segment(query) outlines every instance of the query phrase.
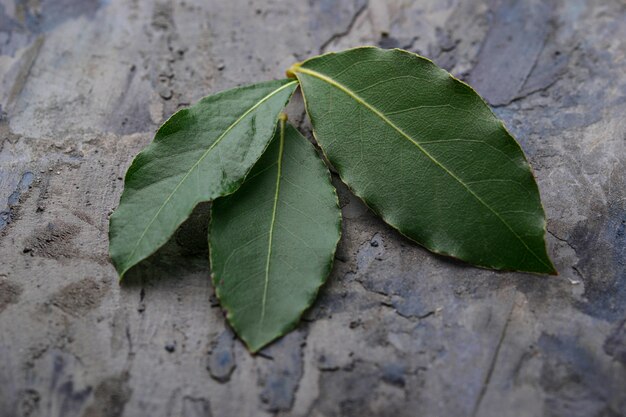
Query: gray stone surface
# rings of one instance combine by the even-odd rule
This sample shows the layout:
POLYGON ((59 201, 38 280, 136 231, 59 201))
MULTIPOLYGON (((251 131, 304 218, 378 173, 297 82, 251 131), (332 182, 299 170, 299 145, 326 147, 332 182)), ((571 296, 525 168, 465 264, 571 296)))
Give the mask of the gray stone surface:
MULTIPOLYGON (((626 416, 626 4, 619 0, 561 0, 291 1, 0 0, 0 416, 398 416, 626 416), (379 221, 338 182, 345 222, 335 268, 320 297, 297 330, 254 357, 231 334, 212 295, 204 234, 207 209, 204 205, 160 252, 134 270, 121 286, 107 257, 107 220, 122 191, 121 178, 134 155, 149 142, 157 126, 173 112, 207 94, 244 83, 280 77, 289 64, 315 54, 362 44, 404 48, 424 54, 477 87, 520 141, 535 170, 548 216, 548 245, 561 275, 552 278, 480 270, 426 252, 379 221)), ((288 111, 311 136, 298 96, 288 111)))

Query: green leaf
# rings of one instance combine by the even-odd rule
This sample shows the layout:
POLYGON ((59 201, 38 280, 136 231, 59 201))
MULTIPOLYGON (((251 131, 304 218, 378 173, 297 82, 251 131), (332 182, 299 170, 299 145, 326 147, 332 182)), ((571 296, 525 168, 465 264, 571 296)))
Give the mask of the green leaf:
POLYGON ((216 293, 231 325, 253 353, 287 332, 296 325, 305 309, 311 305, 330 271, 340 233, 341 216, 335 191, 330 181, 329 172, 311 144, 295 129, 281 120, 280 127, 268 149, 255 166, 240 189, 232 195, 216 200, 213 204, 209 236, 212 274, 216 293))
POLYGON ((110 255, 121 278, 126 271, 161 247, 189 215, 197 204, 234 192, 241 184, 245 176, 261 155, 273 136, 278 116, 297 86, 297 80, 282 80, 261 83, 234 89, 203 98, 197 104, 176 113, 157 131, 154 141, 135 158, 126 175, 125 188, 118 207, 110 219, 110 255))
POLYGON ((388 223, 405 235, 434 252, 455 257, 482 267, 553 274, 557 273, 547 254, 544 238, 546 222, 536 183, 521 148, 476 92, 427 59, 405 51, 365 47, 315 57, 294 66, 287 72, 299 79, 317 141, 346 184, 388 223))

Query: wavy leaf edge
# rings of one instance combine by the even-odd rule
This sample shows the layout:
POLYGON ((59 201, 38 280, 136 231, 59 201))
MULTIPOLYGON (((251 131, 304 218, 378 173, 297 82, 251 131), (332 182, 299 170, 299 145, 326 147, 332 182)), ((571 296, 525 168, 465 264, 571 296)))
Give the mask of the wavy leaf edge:
MULTIPOLYGON (((332 51, 308 58, 305 60, 292 64, 285 72, 286 77, 298 80, 307 115, 311 121, 312 133, 318 145, 317 133, 312 120, 305 92, 298 74, 300 73, 315 72, 313 71, 304 71, 301 67, 306 63, 312 60, 356 50, 369 49, 388 51, 396 51, 409 54, 426 61, 432 65, 447 73, 447 75, 455 81, 465 86, 475 94, 489 110, 494 117, 499 123, 509 137, 513 140, 520 151, 529 170, 536 184, 537 182, 533 169, 519 143, 506 127, 505 123, 494 113, 491 107, 485 100, 472 86, 456 77, 446 70, 440 67, 432 60, 416 53, 399 48, 384 49, 376 46, 360 46, 338 51, 332 51)), ((497 269, 479 265, 469 262, 451 254, 426 247, 426 246, 402 232, 398 226, 390 222, 383 213, 371 206, 365 198, 355 192, 352 187, 341 178, 343 184, 369 208, 372 212, 404 237, 431 252, 444 257, 451 258, 478 268, 492 271, 511 272, 519 272, 533 275, 542 276, 548 275, 553 276, 559 275, 557 270, 552 261, 548 255, 549 264, 545 264, 551 271, 544 273, 512 269, 497 269)), ((543 226, 543 239, 546 252, 548 254, 547 237, 547 217, 538 185, 537 188, 539 194, 540 205, 544 219, 543 226)), ((320 145, 319 147, 327 161, 331 162, 326 152, 320 145)))
MULTIPOLYGON (((217 96, 229 92, 243 90, 250 85, 244 85, 220 91, 216 93, 204 97, 200 99, 194 104, 188 107, 178 110, 169 117, 160 125, 151 141, 133 158, 131 163, 124 176, 124 186, 129 176, 134 173, 133 167, 145 151, 156 142, 162 140, 156 136, 164 129, 167 129, 170 122, 183 114, 189 112, 189 107, 200 103, 207 98, 217 96)), ((291 99, 299 82, 295 80, 282 85, 265 96, 251 107, 232 123, 224 133, 220 136, 220 140, 216 140, 203 155, 203 159, 213 147, 237 124, 242 121, 244 117, 256 108, 263 102, 284 89, 291 86, 296 85, 294 89, 287 100, 287 104, 291 99)), ((176 227, 165 242, 157 247, 150 253, 137 262, 126 266, 121 270, 118 269, 117 265, 112 256, 109 243, 109 256, 113 261, 119 276, 118 280, 121 282, 128 271, 158 251, 173 235, 176 231, 189 217, 197 205, 210 200, 199 202, 190 209, 176 227)), ((252 169, 254 165, 253 163, 249 168, 246 173, 233 188, 220 196, 225 196, 236 192, 252 169)), ((109 219, 109 227, 108 232, 109 242, 112 241, 112 230, 110 226, 111 219, 109 219)), ((260 158, 267 149, 271 140, 268 141, 259 157, 260 158)), ((126 263, 135 254, 132 251, 127 257, 126 263)), ((134 250, 134 252, 142 241, 139 238, 134 250)), ((122 192, 118 206, 122 204, 122 198, 125 192, 122 192)), ((196 163, 189 171, 187 175, 195 168, 196 163)), ((271 136, 272 138, 276 130, 275 126, 271 136)), ((158 212, 154 217, 151 222, 158 216, 158 212)), ((145 234, 149 226, 142 232, 145 234)), ((111 217, 115 215, 116 208, 111 217)), ((182 184, 182 180, 177 187, 182 184)))
MULTIPOLYGON (((281 331, 262 345, 258 346, 253 346, 247 338, 239 334, 235 328, 231 324, 232 316, 232 310, 221 302, 220 293, 218 282, 219 278, 211 267, 211 280, 217 297, 220 301, 220 305, 230 326, 246 346, 249 352, 257 355, 259 351, 272 344, 296 328, 305 312, 312 308, 319 295, 319 293, 326 284, 335 264, 335 257, 338 245, 342 237, 343 216, 341 211, 341 207, 336 188, 332 183, 332 175, 325 162, 318 155, 317 156, 326 173, 325 177, 328 185, 332 191, 338 212, 336 224, 337 232, 337 238, 333 246, 332 253, 321 283, 311 295, 303 307, 293 321, 287 323, 281 331)), ((210 265, 214 264, 211 236, 211 232, 214 219, 211 212, 208 230, 209 259, 210 265)), ((280 114, 277 129, 285 129, 287 121, 287 117, 285 113, 280 114)), ((308 140, 300 131, 293 126, 291 126, 304 140, 308 140)), ((274 208, 278 201, 275 197, 279 194, 275 192, 274 208)), ((284 130, 281 135, 283 135, 280 142, 284 141, 284 130)), ((313 152, 317 153, 317 150, 313 146, 313 152)), ((277 182, 281 179, 277 176, 277 182)), ((282 148, 280 154, 282 158, 282 148)), ((269 252, 267 258, 269 262, 269 252)), ((282 147, 284 143, 280 143, 282 147)))

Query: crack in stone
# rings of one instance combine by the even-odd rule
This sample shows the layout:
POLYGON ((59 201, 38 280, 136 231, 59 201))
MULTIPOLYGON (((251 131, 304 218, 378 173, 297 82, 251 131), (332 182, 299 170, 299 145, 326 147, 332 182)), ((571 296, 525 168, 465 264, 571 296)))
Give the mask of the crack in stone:
POLYGON ((326 52, 326 48, 333 42, 341 39, 345 37, 350 35, 359 17, 368 10, 368 3, 366 3, 358 8, 352 17, 347 27, 344 31, 334 33, 333 35, 324 42, 322 44, 319 49, 319 53, 322 54, 326 52))
POLYGON ((512 318, 512 316, 516 306, 515 300, 514 300, 503 329, 501 333, 486 375, 485 380, 482 386, 478 397, 472 412, 472 417, 476 417, 480 408, 483 399, 486 393, 495 369, 500 352, 501 348, 506 337, 507 331, 512 318))
POLYGON ((557 235, 549 230, 546 229, 547 232, 552 236, 558 240, 565 243, 576 253, 577 253, 577 251, 575 247, 569 242, 569 240, 562 238, 557 235))

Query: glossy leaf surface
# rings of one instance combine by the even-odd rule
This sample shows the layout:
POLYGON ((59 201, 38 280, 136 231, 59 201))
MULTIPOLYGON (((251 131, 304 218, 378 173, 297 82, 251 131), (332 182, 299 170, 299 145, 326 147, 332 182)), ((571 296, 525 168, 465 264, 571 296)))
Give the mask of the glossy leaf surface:
POLYGON ((335 191, 330 181, 330 174, 312 145, 294 128, 281 121, 281 126, 266 152, 255 166, 242 186, 232 195, 218 199, 213 204, 209 237, 212 274, 217 295, 231 325, 252 352, 257 351, 268 343, 287 332, 296 325, 305 309, 311 305, 330 271, 336 246, 340 236, 340 212, 335 191))
POLYGON ((556 272, 547 254, 544 239, 546 222, 536 182, 521 148, 476 92, 427 59, 405 51, 365 47, 315 57, 293 66, 288 72, 299 79, 317 141, 346 184, 388 223, 405 235, 433 251, 488 268, 552 274, 556 272))
POLYGON ((179 111, 163 124, 157 132, 153 142, 135 158, 125 177, 125 187, 119 206, 110 219, 110 255, 121 277, 131 267, 154 252, 163 245, 199 202, 206 201, 231 193, 239 187, 245 176, 261 155, 273 136, 278 116, 297 86, 297 82, 293 80, 282 80, 261 83, 234 89, 206 97, 193 106, 179 111))

